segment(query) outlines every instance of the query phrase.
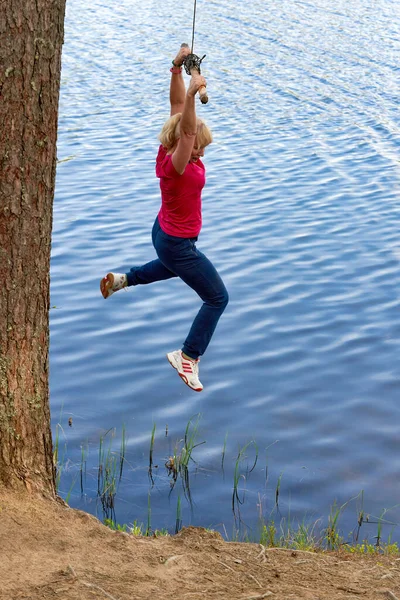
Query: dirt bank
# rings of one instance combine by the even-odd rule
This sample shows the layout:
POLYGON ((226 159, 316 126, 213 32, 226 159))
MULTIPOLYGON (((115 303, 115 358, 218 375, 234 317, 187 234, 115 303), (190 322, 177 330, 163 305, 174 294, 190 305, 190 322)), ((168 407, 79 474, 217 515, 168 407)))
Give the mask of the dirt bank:
POLYGON ((67 508, 60 503, 24 495, 15 495, 0 489, 0 599, 48 600, 58 598, 65 600, 134 600, 138 599, 211 600, 215 599, 246 600, 267 598, 273 600, 377 600, 381 599, 400 600, 400 557, 367 557, 338 553, 315 553, 264 548, 257 544, 224 542, 218 533, 211 533, 199 528, 187 528, 175 537, 139 538, 112 531, 88 514, 67 508))

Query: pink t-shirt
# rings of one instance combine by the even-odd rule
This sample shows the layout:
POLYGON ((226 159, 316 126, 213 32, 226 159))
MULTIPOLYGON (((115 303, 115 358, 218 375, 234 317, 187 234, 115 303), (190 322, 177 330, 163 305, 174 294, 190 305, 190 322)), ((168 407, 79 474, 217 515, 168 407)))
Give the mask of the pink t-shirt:
POLYGON ((197 237, 201 229, 202 222, 201 207, 201 192, 205 184, 205 167, 200 159, 195 163, 188 163, 182 176, 177 172, 172 162, 172 155, 168 154, 164 147, 160 145, 156 161, 156 174, 160 181, 160 185, 162 202, 158 217, 161 229, 169 235, 186 238, 197 237))

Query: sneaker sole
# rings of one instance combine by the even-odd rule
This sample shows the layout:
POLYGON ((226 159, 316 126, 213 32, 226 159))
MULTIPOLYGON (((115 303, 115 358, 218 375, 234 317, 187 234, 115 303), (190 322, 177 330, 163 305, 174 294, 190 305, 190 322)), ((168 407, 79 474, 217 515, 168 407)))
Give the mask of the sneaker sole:
POLYGON ((194 391, 199 392, 203 391, 203 388, 195 388, 190 385, 185 375, 180 373, 176 365, 175 361, 170 359, 169 355, 167 353, 167 358, 171 366, 176 370, 177 370, 178 374, 182 380, 188 387, 194 391))
POLYGON ((112 273, 108 273, 100 282, 100 290, 102 294, 104 299, 107 299, 111 294, 109 293, 113 286, 114 282, 114 277, 112 273))

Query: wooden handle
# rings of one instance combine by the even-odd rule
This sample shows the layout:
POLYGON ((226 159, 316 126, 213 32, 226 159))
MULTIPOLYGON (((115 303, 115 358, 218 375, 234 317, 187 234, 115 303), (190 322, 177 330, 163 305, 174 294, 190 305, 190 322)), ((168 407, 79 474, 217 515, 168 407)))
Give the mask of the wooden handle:
MULTIPOLYGON (((207 91, 205 86, 201 86, 198 91, 200 99, 203 104, 206 104, 208 101, 208 96, 207 91)), ((193 68, 192 70, 191 68, 191 74, 196 73, 198 73, 197 69, 193 68)))
POLYGON ((207 91, 205 86, 201 86, 203 87, 199 88, 199 96, 202 103, 205 104, 208 102, 208 96, 207 91))

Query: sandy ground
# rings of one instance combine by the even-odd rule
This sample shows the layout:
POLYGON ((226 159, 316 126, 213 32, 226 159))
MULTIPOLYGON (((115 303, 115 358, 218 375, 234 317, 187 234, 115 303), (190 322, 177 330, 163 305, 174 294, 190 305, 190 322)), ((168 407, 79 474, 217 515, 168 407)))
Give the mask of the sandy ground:
POLYGON ((152 538, 139 538, 110 530, 93 517, 83 512, 70 509, 55 501, 7 492, 0 488, 0 599, 48 600, 58 598, 64 600, 125 600, 166 599, 189 600, 217 599, 248 600, 252 599, 309 600, 400 600, 400 557, 367 557, 338 553, 313 553, 280 549, 266 549, 258 544, 225 542, 218 533, 211 533, 199 528, 185 528, 177 536, 152 538))

